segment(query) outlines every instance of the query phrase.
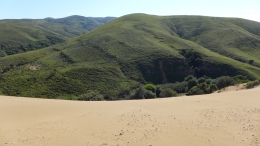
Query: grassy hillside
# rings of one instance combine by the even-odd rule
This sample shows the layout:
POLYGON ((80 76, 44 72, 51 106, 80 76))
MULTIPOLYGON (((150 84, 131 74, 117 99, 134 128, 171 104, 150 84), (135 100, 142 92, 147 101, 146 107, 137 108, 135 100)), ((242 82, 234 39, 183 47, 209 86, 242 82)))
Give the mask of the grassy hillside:
POLYGON ((102 18, 96 18, 77 16, 72 16, 64 18, 58 19, 54 19, 50 18, 34 20, 34 19, 10 20, 0 20, 0 57, 8 55, 15 54, 28 51, 42 48, 46 47, 63 42, 68 39, 81 35, 97 27, 106 23, 114 18, 110 17, 102 18))
POLYGON ((85 93, 91 90, 97 90, 107 98, 111 98, 119 96, 128 90, 134 88, 140 84, 149 82, 157 84, 180 81, 188 75, 193 75, 199 77, 206 75, 213 78, 225 75, 234 76, 240 74, 245 75, 251 79, 260 78, 260 68, 257 66, 260 60, 258 55, 260 48, 258 30, 260 27, 260 23, 239 19, 187 16, 177 16, 163 17, 140 14, 132 14, 117 19, 99 27, 88 33, 69 40, 61 44, 53 46, 43 49, 0 58, 1 73, 0 84, 2 94, 38 97, 59 98, 71 98, 85 93), (249 60, 254 60, 252 64, 248 63, 249 60), (244 56, 244 60, 240 59, 244 56))
POLYGON ((260 67, 260 23, 258 22, 251 21, 240 19, 232 18, 223 18, 201 17, 176 17, 170 19, 169 24, 174 21, 174 25, 178 31, 176 32, 181 38, 192 41, 206 48, 225 56, 232 58, 241 62, 247 63, 250 60, 254 60, 253 65, 260 67))

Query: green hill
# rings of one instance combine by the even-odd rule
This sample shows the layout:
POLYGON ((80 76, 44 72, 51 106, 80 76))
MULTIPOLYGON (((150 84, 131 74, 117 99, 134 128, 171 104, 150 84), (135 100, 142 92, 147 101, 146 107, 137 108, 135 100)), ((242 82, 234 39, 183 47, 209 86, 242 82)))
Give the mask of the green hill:
POLYGON ((99 18, 95 18, 79 16, 71 16, 66 18, 56 19, 49 18, 43 19, 32 19, 10 20, 0 20, 0 57, 8 55, 15 54, 28 51, 42 48, 50 46, 59 43, 63 42, 68 39, 81 35, 95 28, 108 22, 109 21, 114 19, 113 17, 99 18))
POLYGON ((156 84, 179 81, 188 75, 193 75, 199 77, 206 75, 213 78, 225 75, 234 76, 240 74, 245 75, 251 79, 260 79, 259 57, 260 45, 260 38, 259 33, 260 27, 260 23, 241 19, 205 17, 199 16, 171 16, 163 17, 140 14, 133 14, 119 18, 99 27, 88 33, 69 40, 61 44, 42 49, 0 58, 1 73, 0 84, 2 94, 37 97, 60 98, 66 98, 83 94, 91 90, 97 90, 108 98, 120 96, 125 91, 138 86, 138 84, 150 82, 156 84))

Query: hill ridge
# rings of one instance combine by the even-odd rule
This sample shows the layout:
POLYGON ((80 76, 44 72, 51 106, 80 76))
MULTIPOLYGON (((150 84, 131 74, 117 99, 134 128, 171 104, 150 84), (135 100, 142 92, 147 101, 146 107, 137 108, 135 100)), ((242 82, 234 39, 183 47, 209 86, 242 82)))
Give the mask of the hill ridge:
POLYGON ((239 19, 227 18, 196 17, 188 16, 154 16, 142 14, 134 14, 124 16, 109 22, 87 33, 68 40, 60 44, 39 50, 0 58, 0 65, 2 69, 2 80, 0 84, 8 87, 0 89, 3 94, 12 95, 57 98, 63 98, 69 96, 77 96, 89 92, 89 90, 97 90, 102 94, 110 98, 114 98, 124 93, 145 83, 161 84, 166 80, 170 82, 182 81, 186 76, 191 75, 198 77, 207 76, 213 78, 225 75, 234 76, 241 74, 246 76, 250 79, 260 79, 260 40, 252 34, 248 33, 247 29, 258 34, 258 29, 260 29, 260 23, 256 23, 239 19), (39 68, 33 71, 27 68, 31 65, 35 65, 39 68), (251 29, 245 25, 252 25, 251 29), (240 27, 236 26, 238 23, 240 27))
POLYGON ((1 44, 0 51, 0 57, 28 51, 32 50, 39 49, 60 43, 70 38, 72 38, 88 32, 95 28, 108 22, 114 19, 113 17, 99 18, 86 17, 80 16, 79 18, 75 17, 69 17, 57 19, 18 19, 0 20, 0 46, 1 44))

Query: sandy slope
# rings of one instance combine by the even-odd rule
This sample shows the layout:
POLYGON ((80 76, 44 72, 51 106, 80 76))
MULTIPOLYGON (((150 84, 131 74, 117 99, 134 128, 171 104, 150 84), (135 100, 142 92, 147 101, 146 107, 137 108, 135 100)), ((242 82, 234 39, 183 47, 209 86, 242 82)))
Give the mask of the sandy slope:
POLYGON ((242 83, 244 84, 238 84, 234 86, 230 86, 215 92, 213 93, 221 93, 234 91, 245 90, 246 90, 246 86, 245 88, 246 84, 247 83, 242 83))
POLYGON ((38 146, 43 145, 48 146, 52 145, 57 146, 92 146, 109 146, 114 145, 125 146, 129 145, 134 146, 198 146, 258 146, 260 143, 260 87, 254 89, 229 92, 209 95, 149 100, 129 101, 124 101, 84 102, 25 98, 0 96, 0 145, 6 146, 10 145, 29 146, 38 146))

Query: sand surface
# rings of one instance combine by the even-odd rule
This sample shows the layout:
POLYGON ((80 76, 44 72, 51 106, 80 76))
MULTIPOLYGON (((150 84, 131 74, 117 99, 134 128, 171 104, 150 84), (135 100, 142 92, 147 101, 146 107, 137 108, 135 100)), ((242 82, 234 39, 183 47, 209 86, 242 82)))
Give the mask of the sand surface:
POLYGON ((172 98, 148 100, 128 101, 116 101, 86 102, 40 99, 0 96, 0 146, 42 146, 129 146, 229 146, 260 146, 260 87, 254 89, 229 92, 199 96, 192 96, 172 98))
POLYGON ((213 93, 220 93, 229 92, 242 90, 246 90, 246 86, 245 88, 246 84, 247 83, 242 83, 244 84, 238 84, 234 86, 230 86, 223 89, 219 90, 213 93))

